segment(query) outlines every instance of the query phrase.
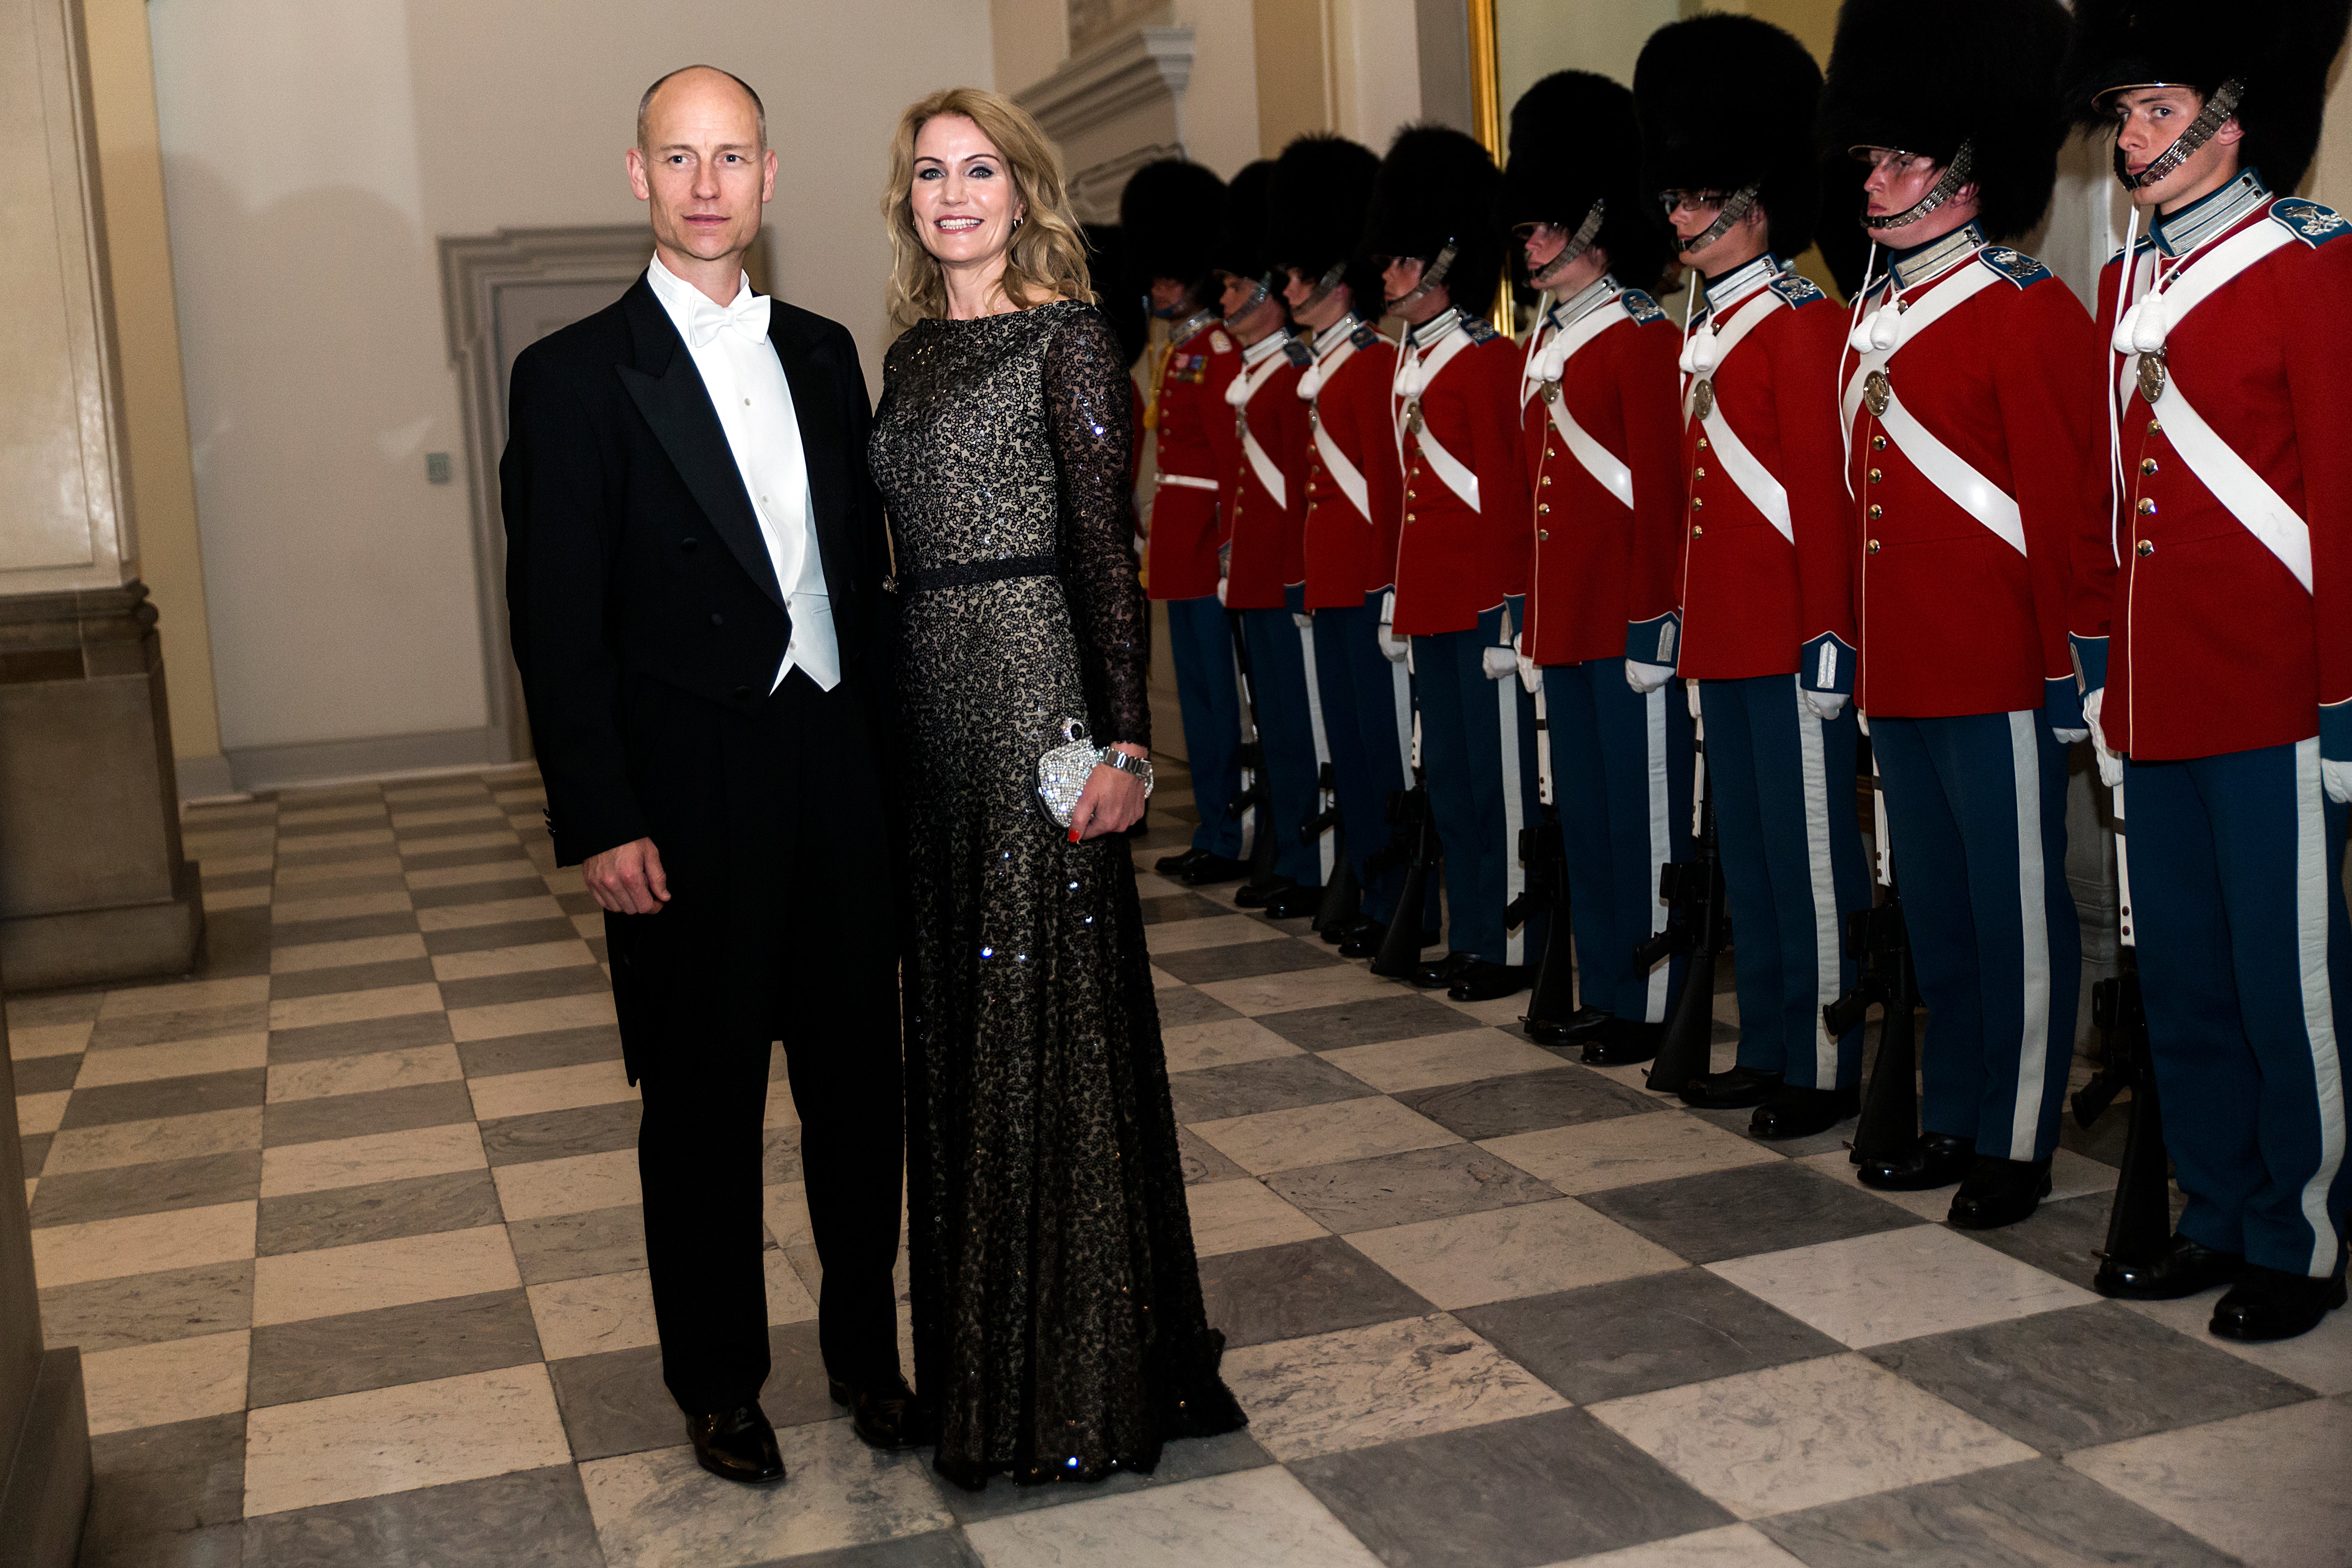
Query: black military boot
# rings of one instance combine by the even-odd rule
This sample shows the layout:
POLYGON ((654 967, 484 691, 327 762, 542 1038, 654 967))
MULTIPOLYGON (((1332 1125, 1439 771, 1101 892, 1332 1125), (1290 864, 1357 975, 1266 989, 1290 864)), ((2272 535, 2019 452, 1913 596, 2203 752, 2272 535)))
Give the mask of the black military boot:
POLYGON ((2028 1162, 1979 1154, 1956 1194, 1947 1217, 1956 1228, 1977 1230, 1990 1229, 2019 1223, 2031 1216, 2052 1187, 2050 1159, 2028 1162))
POLYGON ((1781 1088, 1783 1074, 1736 1066, 1723 1072, 1695 1075, 1678 1092, 1685 1103, 1698 1109, 1738 1109, 1759 1105, 1781 1088))
POLYGON ((2181 1299, 2237 1279, 2246 1267, 2242 1254, 2213 1249, 2176 1233, 2162 1252, 2147 1262, 2132 1263, 2106 1258, 2095 1277, 2092 1288, 2105 1297, 2148 1300, 2181 1299))
POLYGON ((1863 1185, 1885 1191, 1924 1191, 1952 1185, 1964 1180, 1976 1165, 1974 1140, 1928 1131, 1908 1152, 1900 1156, 1860 1163, 1857 1178, 1863 1185))
POLYGON ((2346 1265, 2341 1250, 2333 1276, 2313 1278, 2249 1263, 2238 1281, 2217 1303, 2208 1328, 2215 1336, 2244 1342, 2273 1341, 2299 1336, 2316 1327, 2327 1311, 2345 1306, 2347 1300, 2346 1265))
POLYGON ((1784 1083, 1756 1107, 1749 1127, 1750 1136, 1769 1141, 1787 1141, 1826 1131, 1840 1122, 1859 1114, 1859 1085, 1826 1089, 1790 1086, 1784 1083))

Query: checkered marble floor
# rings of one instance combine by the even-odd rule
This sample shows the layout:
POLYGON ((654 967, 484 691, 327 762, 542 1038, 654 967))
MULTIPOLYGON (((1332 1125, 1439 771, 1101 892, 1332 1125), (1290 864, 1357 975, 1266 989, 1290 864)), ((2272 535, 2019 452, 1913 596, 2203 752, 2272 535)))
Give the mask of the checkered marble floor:
MULTIPOLYGON (((208 965, 187 982, 8 1002, 46 1331, 83 1351, 99 1471, 84 1563, 268 1565, 1034 1565, 1738 1568, 1767 1564, 2344 1564, 2352 1552, 2352 1311, 2286 1346, 2228 1346, 2204 1335, 2205 1300, 2133 1309, 2088 1292, 2113 1171, 2070 1147, 2042 1212, 2014 1230, 1970 1237, 1939 1223, 1946 1194, 1882 1197, 1854 1185, 1839 1134, 1774 1147, 1744 1137, 1745 1113, 1691 1113, 1641 1089, 1641 1069, 1595 1070, 1527 1043, 1511 1026, 1525 999, 1464 1007, 1374 978, 1312 937, 1145 873, 1142 883, 1211 1318, 1229 1334, 1228 1377, 1254 1420, 1245 1434, 1173 1446, 1155 1477, 972 1496, 935 1481, 922 1458, 866 1451, 824 1398, 811 1301, 815 1281, 789 1093, 772 1089, 766 1187, 774 1373, 764 1394, 793 1479, 757 1492, 702 1476, 659 1380, 632 1152, 637 1109, 621 1073, 594 906, 551 858, 530 772, 308 791, 188 814, 211 925, 208 965)), ((1166 763, 1144 867, 1197 821, 1180 764, 1166 763)), ((1717 1054, 1727 1059, 1732 998, 1720 994, 1717 1054)))

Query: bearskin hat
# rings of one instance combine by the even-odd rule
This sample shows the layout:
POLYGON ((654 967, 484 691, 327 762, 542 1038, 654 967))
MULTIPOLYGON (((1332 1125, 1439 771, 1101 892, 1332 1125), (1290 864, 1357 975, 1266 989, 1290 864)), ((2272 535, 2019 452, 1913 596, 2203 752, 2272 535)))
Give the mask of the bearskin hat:
POLYGON ((1358 247, 1381 159, 1366 146, 1339 136, 1309 132, 1292 141, 1277 158, 1268 190, 1268 252, 1276 267, 1295 267, 1310 279, 1318 279, 1336 263, 1348 262, 1342 281, 1350 289, 1356 311, 1369 320, 1379 317, 1381 306, 1380 276, 1358 247))
POLYGON ((1637 59, 1633 88, 1643 142, 1640 189, 1652 199, 1669 189, 1731 192, 1755 183, 1769 219, 1770 249, 1782 258, 1795 257, 1811 244, 1818 216, 1820 174, 1813 150, 1813 127, 1822 78, 1811 55, 1792 35, 1770 23, 1738 14, 1705 14, 1662 26, 1645 43, 1637 59))
MULTIPOLYGON (((1595 202, 1606 202, 1601 227, 1594 242, 1607 251, 1612 272, 1622 284, 1646 290, 1654 289, 1666 258, 1666 236, 1653 195, 1643 193, 1637 176, 1641 143, 1632 92, 1608 77, 1582 70, 1560 70, 1538 80, 1511 109, 1501 217, 1506 226, 1541 221, 1577 229, 1595 202)), ((1507 232, 1517 275, 1524 276, 1524 252, 1507 232)))
POLYGON ((2306 173, 2319 141, 2329 70, 2352 19, 2352 0, 2244 0, 2226 7, 2185 0, 2075 0, 2070 45, 2063 73, 2063 109, 2084 127, 2100 128, 2114 123, 2101 96, 2120 88, 2163 84, 2190 87, 2209 97, 2227 79, 2245 84, 2235 116, 2244 134, 2239 148, 2242 166, 2258 168, 2269 187, 2283 194, 2294 190, 2306 173))
POLYGON ((1485 316, 1500 285, 1504 258, 1497 216, 1502 174, 1484 147, 1465 133, 1440 125, 1420 124, 1400 130, 1381 166, 1370 202, 1362 248, 1372 258, 1415 258, 1431 262, 1449 242, 1457 253, 1444 281, 1453 302, 1469 315, 1485 316))
POLYGON ((1147 163, 1132 173, 1120 196, 1120 219, 1128 292, 1147 293, 1154 279, 1179 279, 1191 287, 1195 299, 1204 302, 1214 294, 1205 287, 1212 266, 1211 252, 1225 193, 1225 183, 1203 165, 1175 158, 1147 163))
MULTIPOLYGON (((2058 0, 1843 0, 1824 84, 1818 123, 1822 155, 1843 159, 1854 146, 1898 148, 1948 165, 1963 141, 1971 147, 1971 179, 1979 186, 1979 224, 1993 239, 2012 239, 2036 226, 2049 203, 2066 122, 2058 95, 2058 72, 2064 50, 2069 18, 2058 0)), ((1849 223, 1853 211, 1831 208, 1828 225, 1849 223)))
MULTIPOLYGON (((1275 269, 1267 247, 1268 190, 1276 166, 1272 160, 1260 159, 1243 167, 1228 184, 1217 226, 1216 241, 1210 258, 1214 270, 1254 280, 1265 280, 1275 269)), ((1268 287, 1279 293, 1278 279, 1268 287)))

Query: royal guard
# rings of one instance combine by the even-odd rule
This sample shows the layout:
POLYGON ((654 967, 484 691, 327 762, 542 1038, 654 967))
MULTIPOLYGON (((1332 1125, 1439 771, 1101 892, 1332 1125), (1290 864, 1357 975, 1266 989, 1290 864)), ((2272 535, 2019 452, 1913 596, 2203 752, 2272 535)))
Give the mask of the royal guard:
POLYGON ((1631 92, 1605 76, 1566 70, 1537 81, 1512 110, 1503 213, 1542 309, 1526 351, 1520 385, 1520 434, 1535 500, 1532 586, 1520 645, 1523 661, 1541 673, 1554 795, 1566 851, 1580 1005, 1572 1017, 1525 1020, 1529 1037, 1549 1042, 1580 1039, 1591 1062, 1636 1062, 1655 1056, 1671 991, 1689 966, 1683 957, 1637 969, 1633 950, 1664 928, 1669 910, 1659 897, 1661 867, 1691 858, 1692 723, 1684 692, 1673 682, 1682 507, 1676 330, 1652 296, 1665 258, 1664 233, 1637 180, 1640 143, 1631 92))
POLYGON ((1378 173, 1363 246, 1382 270, 1386 309, 1408 324, 1391 394, 1392 426, 1403 466, 1391 632, 1408 640, 1421 723, 1423 777, 1443 856, 1450 952, 1411 972, 1412 982, 1465 1001, 1503 997, 1526 987, 1548 931, 1548 917, 1536 913, 1512 927, 1505 912, 1527 888, 1517 836, 1540 813, 1532 701, 1516 677, 1513 640, 1522 621, 1532 538, 1527 468, 1516 437, 1520 353, 1485 320, 1501 281, 1503 249, 1494 216, 1502 174, 1484 148, 1459 131, 1419 125, 1401 132, 1378 173))
POLYGON ((1312 352, 1291 333, 1279 274, 1266 253, 1267 193, 1275 164, 1263 159, 1239 171, 1228 188, 1213 262, 1226 332, 1241 350, 1229 379, 1218 390, 1231 430, 1218 477, 1229 549, 1223 599, 1244 640, 1254 721, 1267 784, 1255 831, 1276 835, 1274 884, 1241 889, 1236 902, 1282 919, 1310 917, 1322 902, 1323 839, 1303 837, 1300 827, 1319 814, 1324 724, 1312 678, 1297 468, 1307 440, 1307 421, 1296 388, 1312 352))
POLYGON ((2063 92, 2074 113, 2114 134, 2114 170, 2135 204, 2125 251, 2102 272, 2097 315, 2117 468, 2113 509, 2097 508, 2075 552, 2075 646, 2105 770, 2119 773, 2129 827, 2132 909, 2148 1038, 2174 1173, 2188 1201, 2170 1247, 2153 1263, 2105 1263, 2095 1282, 2108 1296, 2166 1300, 2233 1281, 2210 1320, 2213 1334, 2252 1342, 2300 1335, 2345 1301, 2346 1115, 2342 1026, 2352 959, 2341 879, 2352 778, 2352 222, 2291 195, 2316 150, 2329 69, 2347 32, 2347 0, 2285 0, 2225 11, 2183 0, 2078 0, 2063 92))
POLYGON ((1222 326, 1210 261, 1226 191, 1223 183, 1202 165, 1166 159, 1137 169, 1121 195, 1121 231, 1129 289, 1145 297, 1151 315, 1171 324, 1148 382, 1145 424, 1155 437, 1153 491, 1145 522, 1145 578, 1150 598, 1165 602, 1184 741, 1201 819, 1188 851, 1159 859, 1155 870, 1195 886, 1235 880, 1245 875, 1241 823, 1225 809, 1240 792, 1241 710, 1232 630, 1219 592, 1227 528, 1219 504, 1221 459, 1233 419, 1221 396, 1239 364, 1240 350, 1222 326))
MULTIPOLYGON (((1297 384, 1309 423, 1300 468, 1306 583, 1321 712, 1346 848, 1361 890, 1360 912, 1351 923, 1326 928, 1321 934, 1352 958, 1376 955, 1404 883, 1401 864, 1370 875, 1366 861, 1390 843, 1387 799, 1412 784, 1412 703, 1408 671, 1385 653, 1380 610, 1393 584, 1402 476, 1389 403, 1397 348, 1364 319, 1382 310, 1381 281, 1357 247, 1381 159, 1368 148, 1338 136, 1313 133, 1295 140, 1278 158, 1269 193, 1269 253, 1287 277, 1284 290, 1294 323, 1308 335, 1314 361, 1297 384)), ((1419 919, 1431 942, 1438 936, 1437 886, 1433 879, 1419 919)))
POLYGON ((1861 641, 1855 701, 1869 723, 1917 985, 1934 1021, 1926 1042, 1920 1140, 1902 1155, 1863 1163, 1858 1178, 1876 1189, 1921 1190, 1959 1184, 1948 1217, 1975 1230, 2023 1220, 2047 1192, 2073 1048, 2080 986, 2079 922, 2064 874, 2067 747, 2085 736, 2067 642, 2068 552, 2082 516, 2098 505, 2105 431, 2090 380, 2079 373, 2095 338, 2088 311, 2062 281, 2009 243, 2038 224, 2049 202, 2064 122, 2056 87, 2068 20, 2057 0, 1844 0, 1819 121, 1823 157, 1856 159, 1864 194, 1858 211, 1831 211, 1824 224, 1860 223, 1885 273, 1861 289, 1841 382, 1861 641))
POLYGON ((1850 703, 1856 667, 1852 516, 1843 478, 1835 382, 1846 314, 1783 260, 1809 246, 1821 199, 1811 133, 1822 77, 1803 46, 1780 27, 1742 15, 1706 15, 1659 28, 1641 52, 1633 84, 1643 138, 1642 184, 1664 209, 1681 261, 1694 271, 1692 310, 1683 355, 1680 645, 1656 653, 1696 684, 1736 954, 1740 1036, 1736 1067, 1693 1079, 1682 1095, 1700 1108, 1755 1107, 1753 1135, 1780 1140, 1822 1132, 1858 1110, 1861 1026, 1832 1039, 1822 1014, 1856 978, 1843 939, 1847 915, 1872 902, 1853 798, 1858 735, 1850 703))

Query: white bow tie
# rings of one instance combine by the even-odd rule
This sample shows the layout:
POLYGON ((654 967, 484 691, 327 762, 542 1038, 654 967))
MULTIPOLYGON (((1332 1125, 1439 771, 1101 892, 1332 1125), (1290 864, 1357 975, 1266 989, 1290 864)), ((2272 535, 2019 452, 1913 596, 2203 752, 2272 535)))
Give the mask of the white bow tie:
POLYGON ((722 307, 703 297, 697 297, 688 321, 688 335, 693 348, 708 347, 722 331, 733 329, 748 342, 758 342, 768 336, 772 300, 746 290, 732 305, 722 307))

